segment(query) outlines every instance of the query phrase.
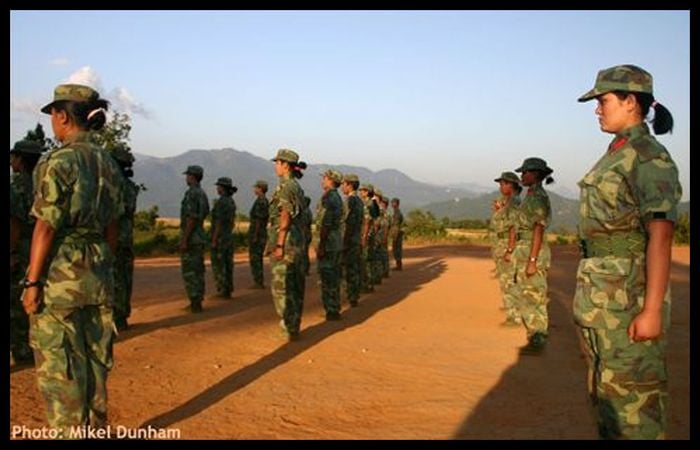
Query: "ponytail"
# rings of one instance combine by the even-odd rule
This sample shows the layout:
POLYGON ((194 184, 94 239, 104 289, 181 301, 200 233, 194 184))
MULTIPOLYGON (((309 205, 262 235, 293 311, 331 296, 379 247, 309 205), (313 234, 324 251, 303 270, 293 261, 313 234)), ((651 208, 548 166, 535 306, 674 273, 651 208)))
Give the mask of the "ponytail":
POLYGON ((96 131, 101 130, 106 122, 106 112, 109 106, 109 103, 106 99, 98 99, 88 102, 60 101, 52 105, 57 110, 65 111, 71 119, 80 129, 96 131))
POLYGON ((634 95, 640 105, 642 117, 644 118, 648 117, 651 108, 654 108, 654 117, 650 121, 652 125, 654 133, 658 135, 672 132, 674 123, 672 115, 668 109, 654 99, 653 95, 646 93, 618 91, 614 91, 615 95, 621 100, 623 100, 629 95, 634 95))
POLYGON ((297 179, 301 179, 304 175, 302 171, 306 169, 307 167, 307 163, 303 161, 300 161, 296 163, 290 163, 290 165, 292 169, 291 173, 293 177, 297 179))
POLYGON ((547 176, 545 180, 545 184, 548 185, 554 183, 555 180, 554 180, 552 176, 547 176))

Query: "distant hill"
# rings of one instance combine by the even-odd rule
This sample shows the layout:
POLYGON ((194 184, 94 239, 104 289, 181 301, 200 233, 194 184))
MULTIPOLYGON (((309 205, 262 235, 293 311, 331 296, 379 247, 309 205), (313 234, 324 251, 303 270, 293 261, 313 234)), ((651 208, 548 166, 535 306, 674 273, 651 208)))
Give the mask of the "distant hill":
MULTIPOLYGON (((440 219, 444 217, 448 217, 452 220, 469 219, 489 219, 491 215, 491 205, 493 200, 499 196, 498 190, 471 198, 467 197, 455 198, 449 201, 435 202, 422 206, 421 209, 431 212, 436 218, 440 219)), ((552 223, 550 229, 558 228, 562 226, 574 232, 578 222, 578 211, 579 205, 577 200, 569 199, 550 191, 548 191, 552 208, 552 223)))
MULTIPOLYGON (((145 184, 147 190, 139 195, 137 208, 141 210, 157 204, 162 217, 178 217, 182 198, 186 188, 184 171, 188 165, 198 164, 204 168, 204 177, 202 184, 211 202, 216 196, 215 182, 218 177, 226 176, 231 177, 238 190, 234 196, 239 212, 247 215, 254 199, 251 187, 257 179, 265 179, 270 185, 269 196, 277 183, 273 164, 270 160, 256 156, 248 152, 227 148, 218 150, 191 150, 178 156, 161 158, 137 154, 134 169, 134 182, 145 184)), ((406 210, 429 202, 445 200, 456 197, 467 197, 474 194, 466 190, 446 188, 416 181, 398 170, 388 169, 375 172, 363 167, 343 165, 310 164, 300 182, 307 195, 312 199, 312 209, 321 195, 320 173, 331 167, 343 173, 354 172, 358 175, 362 183, 369 182, 380 188, 386 195, 402 198, 402 209, 406 210)))

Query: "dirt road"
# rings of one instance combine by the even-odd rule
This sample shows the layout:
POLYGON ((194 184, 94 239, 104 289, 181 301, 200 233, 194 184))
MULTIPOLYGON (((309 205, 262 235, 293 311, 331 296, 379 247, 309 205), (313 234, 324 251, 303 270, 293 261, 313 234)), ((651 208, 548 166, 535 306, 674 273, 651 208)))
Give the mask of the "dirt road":
MULTIPOLYGON (((109 378, 110 423, 131 428, 154 426, 180 430, 182 438, 197 439, 355 439, 596 439, 596 434, 586 395, 585 368, 571 316, 577 254, 573 246, 553 246, 553 267, 550 273, 550 342, 543 357, 518 356, 517 348, 525 343, 524 330, 498 328, 503 319, 497 282, 490 273, 493 265, 487 248, 474 246, 439 246, 405 249, 404 272, 396 272, 371 294, 362 297, 359 308, 344 309, 341 322, 325 322, 315 274, 308 279, 300 342, 286 343, 280 334, 269 291, 247 289, 251 279, 244 255, 236 255, 234 300, 206 299, 204 313, 194 315, 182 309, 187 305, 177 259, 139 260, 136 266, 131 329, 120 334, 115 345, 115 366, 109 378)), ((688 439, 689 433, 689 248, 674 248, 672 275, 674 302, 669 347, 671 409, 668 438, 688 439)), ((46 426, 43 402, 37 390, 33 369, 10 368, 10 425, 46 426)), ((207 292, 213 293, 213 280, 207 267, 207 292)))

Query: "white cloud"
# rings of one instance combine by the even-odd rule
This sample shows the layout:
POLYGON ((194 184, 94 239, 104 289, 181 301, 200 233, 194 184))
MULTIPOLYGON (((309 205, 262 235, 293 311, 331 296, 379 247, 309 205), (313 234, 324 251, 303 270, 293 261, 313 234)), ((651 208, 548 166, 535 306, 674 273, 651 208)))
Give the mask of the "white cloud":
POLYGON ((65 83, 78 84, 85 85, 91 87, 102 94, 103 91, 100 78, 96 71, 95 71, 89 66, 84 66, 79 69, 71 74, 65 81, 65 83))
POLYGON ((69 64, 70 62, 67 58, 63 57, 59 57, 51 60, 49 62, 50 65, 59 66, 65 66, 69 64))
POLYGON ((115 109, 130 115, 139 115, 146 119, 153 119, 153 113, 131 95, 125 87, 118 87, 113 90, 108 97, 113 103, 114 110, 115 109))
POLYGON ((17 115, 25 115, 40 116, 40 109, 43 105, 39 104, 36 100, 26 99, 10 98, 10 107, 11 117, 17 115))

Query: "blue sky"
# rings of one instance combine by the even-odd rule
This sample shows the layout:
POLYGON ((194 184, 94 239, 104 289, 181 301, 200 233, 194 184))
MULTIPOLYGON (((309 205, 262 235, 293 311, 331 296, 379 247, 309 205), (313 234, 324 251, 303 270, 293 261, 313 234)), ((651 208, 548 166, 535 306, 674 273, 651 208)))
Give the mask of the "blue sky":
POLYGON ((51 97, 54 86, 69 79, 94 85, 113 103, 114 109, 131 114, 133 151, 154 156, 172 156, 189 150, 231 147, 269 158, 279 146, 295 148, 307 162, 360 165, 375 170, 395 168, 418 180, 437 184, 474 183, 495 188, 494 176, 517 167, 526 156, 543 156, 554 170, 557 188, 577 193, 576 183, 606 149, 611 136, 600 132, 594 113, 595 102, 579 104, 576 97, 592 87, 598 69, 631 62, 653 73, 656 99, 670 109, 675 119, 674 133, 660 136, 679 168, 685 199, 689 199, 689 136, 690 16, 686 11, 133 11, 11 11, 10 20, 10 146, 39 121, 50 131, 48 117, 37 112, 51 97))

